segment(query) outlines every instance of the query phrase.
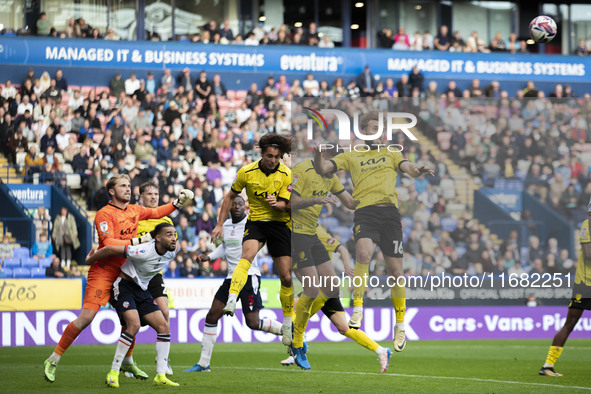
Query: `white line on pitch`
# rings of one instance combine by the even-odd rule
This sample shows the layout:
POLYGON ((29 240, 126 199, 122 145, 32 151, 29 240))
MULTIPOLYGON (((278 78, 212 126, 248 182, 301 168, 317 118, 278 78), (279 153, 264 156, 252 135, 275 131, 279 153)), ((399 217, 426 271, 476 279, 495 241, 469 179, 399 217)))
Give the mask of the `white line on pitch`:
MULTIPOLYGON (((386 373, 383 374, 367 372, 335 371, 313 370, 309 370, 304 373, 341 374, 368 375, 381 375, 412 378, 428 379, 459 380, 480 382, 493 383, 510 384, 538 386, 567 389, 591 390, 591 387, 565 385, 561 385, 542 383, 530 382, 508 381, 492 379, 471 378, 465 377, 434 376, 406 374, 386 373)), ((300 369, 276 368, 236 367, 221 366, 217 366, 211 369, 224 369, 253 370, 266 371, 277 371, 286 372, 291 371, 296 372, 300 369)), ((183 366, 181 368, 187 368, 190 366, 183 366)))

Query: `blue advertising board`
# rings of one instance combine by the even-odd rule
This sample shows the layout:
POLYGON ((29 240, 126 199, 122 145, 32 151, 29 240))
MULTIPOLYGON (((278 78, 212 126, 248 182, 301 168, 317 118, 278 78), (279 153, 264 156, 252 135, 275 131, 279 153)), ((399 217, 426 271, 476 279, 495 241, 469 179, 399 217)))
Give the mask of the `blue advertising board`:
POLYGON ((493 202, 507 213, 520 212, 522 211, 522 192, 518 190, 496 189, 494 188, 484 188, 479 190, 484 194, 493 202))
POLYGON ((51 206, 51 186, 42 184, 41 185, 33 184, 8 184, 8 186, 14 196, 28 209, 37 209, 40 205, 50 210, 51 206))
POLYGON ((511 81, 530 80, 544 82, 587 83, 591 78, 591 57, 496 53, 487 54, 428 51, 424 52, 343 48, 326 49, 295 46, 254 46, 222 45, 170 42, 113 41, 76 39, 72 40, 22 37, 0 37, 0 65, 30 65, 64 67, 85 67, 118 69, 123 71, 171 68, 180 69, 186 67, 224 72, 291 73, 311 73, 323 75, 359 74, 365 65, 370 65, 373 74, 394 76, 410 72, 415 65, 429 78, 448 77, 460 79, 495 79, 511 81))

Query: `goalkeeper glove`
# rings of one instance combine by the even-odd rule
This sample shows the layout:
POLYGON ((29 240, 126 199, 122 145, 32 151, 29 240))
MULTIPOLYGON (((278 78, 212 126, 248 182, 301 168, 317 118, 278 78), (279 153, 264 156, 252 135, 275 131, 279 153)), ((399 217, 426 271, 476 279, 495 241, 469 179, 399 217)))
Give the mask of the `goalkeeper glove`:
POLYGON ((181 190, 177 199, 173 201, 173 206, 178 209, 182 208, 183 207, 193 200, 194 196, 194 192, 188 189, 184 189, 182 190, 181 190))
POLYGON ((147 233, 138 238, 132 238, 131 241, 131 245, 133 245, 134 246, 139 244, 142 243, 148 242, 152 240, 152 237, 149 231, 147 233))

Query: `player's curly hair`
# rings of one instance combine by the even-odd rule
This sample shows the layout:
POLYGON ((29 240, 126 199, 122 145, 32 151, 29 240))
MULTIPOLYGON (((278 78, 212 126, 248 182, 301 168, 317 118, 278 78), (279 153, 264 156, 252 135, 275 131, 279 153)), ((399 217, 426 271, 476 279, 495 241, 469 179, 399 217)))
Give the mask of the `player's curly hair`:
POLYGON ((292 147, 291 137, 282 136, 275 133, 269 133, 261 137, 258 144, 261 150, 261 153, 264 153, 267 147, 273 147, 279 149, 282 156, 286 154, 290 154, 292 147))
POLYGON ((150 236, 151 235, 154 240, 156 236, 156 235, 160 234, 163 230, 164 229, 170 227, 174 228, 175 227, 171 224, 167 222, 162 222, 164 223, 159 223, 155 228, 155 229, 150 232, 150 236))
POLYGON ((372 111, 367 113, 360 116, 359 121, 359 126, 361 130, 366 130, 370 121, 374 120, 379 122, 380 112, 376 111, 372 111))

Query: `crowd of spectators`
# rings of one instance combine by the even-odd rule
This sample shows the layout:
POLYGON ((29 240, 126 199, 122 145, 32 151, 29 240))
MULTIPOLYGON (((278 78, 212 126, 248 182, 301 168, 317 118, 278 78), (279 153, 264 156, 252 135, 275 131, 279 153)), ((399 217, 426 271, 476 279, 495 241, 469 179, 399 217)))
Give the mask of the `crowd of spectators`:
MULTIPOLYGON (((307 28, 297 27, 290 29, 283 23, 279 28, 273 27, 265 30, 263 23, 259 23, 249 32, 243 35, 234 33, 230 26, 230 22, 226 19, 219 27, 217 22, 213 20, 200 27, 200 32, 195 34, 178 36, 180 41, 205 44, 218 44, 225 45, 229 44, 250 46, 267 45, 288 45, 315 46, 321 48, 333 48, 335 45, 329 36, 318 31, 316 23, 310 23, 307 28)), ((59 38, 83 38, 113 40, 121 40, 120 36, 110 27, 107 32, 101 32, 98 28, 94 28, 82 18, 70 18, 64 30, 58 31, 47 18, 47 14, 42 12, 36 24, 37 35, 59 38)), ((161 39, 157 32, 146 31, 147 40, 157 41, 161 39)))
POLYGON ((528 53, 527 40, 519 40, 516 33, 510 33, 508 37, 503 38, 500 32, 495 33, 493 39, 488 43, 480 37, 478 31, 471 32, 470 36, 464 39, 459 31, 450 32, 446 25, 441 25, 435 37, 428 29, 423 32, 417 31, 411 36, 405 32, 404 27, 399 27, 396 35, 390 28, 383 28, 378 34, 378 42, 380 48, 391 48, 397 50, 408 50, 417 51, 434 50, 454 52, 488 53, 493 52, 528 53))
MULTIPOLYGON (((256 143, 261 136, 270 132, 291 135, 291 107, 294 98, 309 97, 371 97, 378 109, 388 109, 392 105, 417 111, 424 122, 424 132, 441 145, 442 156, 411 145, 408 152, 415 161, 426 160, 439 171, 434 181, 422 178, 401 186, 405 190, 400 209, 413 221, 407 235, 410 240, 415 238, 432 249, 418 253, 407 247, 407 261, 414 261, 415 270, 408 266, 407 272, 420 272, 433 261, 434 273, 440 260, 443 267, 451 261, 449 272, 458 274, 456 268, 463 265, 468 272, 479 272, 478 266, 465 260, 476 255, 490 257, 494 263, 504 259, 499 246, 482 237, 477 221, 471 217, 456 217, 458 228, 463 220, 478 235, 461 239, 436 226, 447 216, 445 196, 439 182, 448 177, 442 158, 448 156, 487 183, 496 178, 521 178, 532 191, 558 210, 574 215, 581 202, 590 198, 591 186, 588 168, 577 157, 588 140, 588 102, 574 98, 569 87, 557 85, 550 100, 530 82, 512 98, 496 81, 482 88, 476 79, 470 88, 462 91, 452 81, 441 90, 434 81, 426 81, 418 68, 398 79, 385 78, 385 83, 376 80, 367 66, 358 77, 346 82, 340 77, 330 84, 310 74, 302 81, 270 76, 262 86, 253 83, 247 92, 228 91, 219 76, 185 69, 176 75, 168 68, 158 80, 150 71, 143 75, 131 74, 126 78, 119 73, 114 75, 108 86, 83 90, 69 85, 60 69, 52 76, 45 72, 39 77, 31 69, 19 86, 7 81, 0 89, 0 148, 29 180, 38 175, 39 181, 66 185, 66 172, 79 173, 82 178, 82 194, 89 210, 98 210, 107 203, 106 182, 111 176, 124 172, 130 175, 132 186, 132 203, 139 203, 139 185, 153 178, 160 183, 161 203, 169 202, 179 187, 195 190, 195 204, 170 216, 190 256, 213 250, 210 234, 217 221, 217 208, 240 167, 258 159, 256 143), (439 138, 447 134, 447 149, 439 138), (546 175, 537 179, 536 171, 546 175)), ((218 260, 202 271, 195 266, 187 267, 186 259, 176 261, 170 275, 217 276, 226 271, 225 262, 218 260)), ((260 261, 264 274, 273 275, 272 262, 264 252, 260 261)), ((532 262, 519 251, 520 268, 530 270, 532 262)), ((342 225, 351 227, 351 214, 341 215, 342 225)), ((307 149, 305 141, 299 141, 300 148, 307 149)))

